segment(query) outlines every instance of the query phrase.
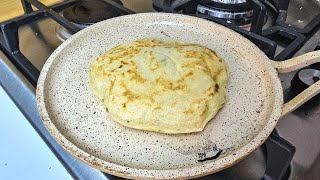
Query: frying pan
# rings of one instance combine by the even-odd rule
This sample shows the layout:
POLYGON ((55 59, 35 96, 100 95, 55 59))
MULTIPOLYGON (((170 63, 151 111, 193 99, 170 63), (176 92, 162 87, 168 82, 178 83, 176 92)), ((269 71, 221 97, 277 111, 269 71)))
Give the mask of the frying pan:
POLYGON ((143 13, 113 18, 96 24, 79 32, 60 45, 49 58, 42 69, 39 79, 36 92, 38 108, 44 124, 53 137, 63 148, 82 161, 102 171, 121 177, 140 179, 180 179, 204 176, 224 169, 238 162, 260 146, 268 137, 281 117, 295 109, 313 96, 320 92, 320 80, 287 103, 283 105, 283 92, 277 72, 286 73, 320 61, 320 51, 313 52, 282 62, 273 62, 251 42, 235 32, 215 23, 199 18, 177 14, 155 13, 143 13), (123 43, 133 41, 142 38, 156 38, 177 40, 204 45, 213 50, 226 61, 230 70, 230 79, 227 87, 228 95, 228 100, 226 104, 213 119, 206 126, 202 132, 196 133, 173 135, 131 129, 118 124, 110 119, 101 102, 93 94, 89 86, 89 65, 95 58, 104 53, 109 49, 123 43))

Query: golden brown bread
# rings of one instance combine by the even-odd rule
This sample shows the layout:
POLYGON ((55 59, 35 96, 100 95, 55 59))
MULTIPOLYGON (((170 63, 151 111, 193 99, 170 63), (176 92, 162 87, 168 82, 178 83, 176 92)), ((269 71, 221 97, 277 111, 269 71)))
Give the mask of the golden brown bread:
POLYGON ((201 131, 209 120, 211 120, 226 101, 226 87, 228 79, 228 68, 226 64, 215 52, 210 49, 200 45, 176 41, 153 39, 143 39, 121 45, 111 49, 94 61, 90 67, 90 84, 95 95, 100 98, 108 109, 111 119, 125 126, 137 129, 176 134, 177 133, 187 133, 201 131))

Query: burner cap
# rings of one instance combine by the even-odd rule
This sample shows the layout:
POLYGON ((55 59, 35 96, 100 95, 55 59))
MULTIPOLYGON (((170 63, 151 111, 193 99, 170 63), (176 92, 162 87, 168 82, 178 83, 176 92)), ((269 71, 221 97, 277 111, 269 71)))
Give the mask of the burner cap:
POLYGON ((233 3, 235 4, 227 3, 222 2, 224 1, 215 2, 217 1, 207 0, 200 0, 199 4, 208 8, 213 9, 217 9, 222 11, 235 12, 244 12, 253 10, 252 4, 251 3, 247 1, 240 3, 233 3))
MULTIPOLYGON (((80 25, 84 25, 84 26, 93 24, 103 20, 107 19, 121 15, 117 10, 110 5, 106 3, 99 0, 92 0, 88 1, 83 1, 67 8, 63 11, 63 16, 68 20, 76 24, 80 25)), ((116 2, 122 4, 120 0, 113 0, 116 2)))
POLYGON ((247 2, 247 0, 210 0, 210 1, 223 3, 224 4, 239 4, 247 2))
POLYGON ((251 24, 253 13, 253 9, 251 3, 246 1, 227 1, 228 3, 223 2, 225 1, 218 1, 220 2, 209 0, 201 0, 198 6, 197 7, 197 12, 199 13, 218 18, 223 19, 228 23, 230 23, 234 24, 238 26, 242 26, 251 24))

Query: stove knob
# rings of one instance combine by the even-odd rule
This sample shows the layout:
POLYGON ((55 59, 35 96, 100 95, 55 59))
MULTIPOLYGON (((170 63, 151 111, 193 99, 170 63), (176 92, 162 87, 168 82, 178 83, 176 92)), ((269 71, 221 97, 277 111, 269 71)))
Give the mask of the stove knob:
MULTIPOLYGON (((300 93, 307 88, 316 82, 320 80, 320 70, 314 69, 302 69, 297 72, 291 81, 291 91, 294 96, 300 93)), ((311 99, 314 100, 320 100, 320 94, 311 99)))

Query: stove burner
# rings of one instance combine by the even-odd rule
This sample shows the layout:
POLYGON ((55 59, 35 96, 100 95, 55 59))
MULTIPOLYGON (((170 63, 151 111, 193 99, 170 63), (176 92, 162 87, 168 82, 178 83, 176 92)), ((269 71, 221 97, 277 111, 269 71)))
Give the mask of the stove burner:
MULTIPOLYGON (((102 1, 98 0, 87 0, 69 7, 67 8, 63 11, 63 15, 66 19, 82 28, 84 28, 88 26, 103 20, 107 19, 121 15, 115 8, 108 4, 102 1)), ((120 0, 113 0, 118 3, 122 4, 120 0)))
POLYGON ((217 2, 218 2, 226 4, 239 4, 247 2, 247 0, 212 0, 210 1, 217 2))
POLYGON ((57 36, 59 40, 63 42, 67 39, 73 35, 73 34, 66 29, 62 26, 59 24, 58 24, 55 29, 56 33, 57 36))
POLYGON ((217 9, 211 8, 213 9, 203 6, 204 5, 199 5, 197 9, 200 12, 204 14, 205 14, 220 18, 231 19, 249 18, 253 15, 253 11, 237 12, 233 12, 225 11, 217 9))
MULTIPOLYGON (((65 9, 64 9, 62 14, 64 18, 65 18, 72 23, 79 27, 83 29, 93 24, 101 21, 107 19, 121 15, 114 7, 100 0, 87 0, 71 6, 65 9)), ((69 32, 69 31, 59 24, 56 27, 56 34, 58 38, 62 41, 64 41, 73 35, 73 33, 69 32)), ((112 0, 114 1, 122 5, 122 2, 119 0, 112 0)))
POLYGON ((253 9, 251 4, 245 0, 201 0, 198 6, 197 7, 197 12, 203 14, 222 19, 225 19, 227 23, 232 23, 238 26, 242 26, 251 24, 253 13, 253 9))

